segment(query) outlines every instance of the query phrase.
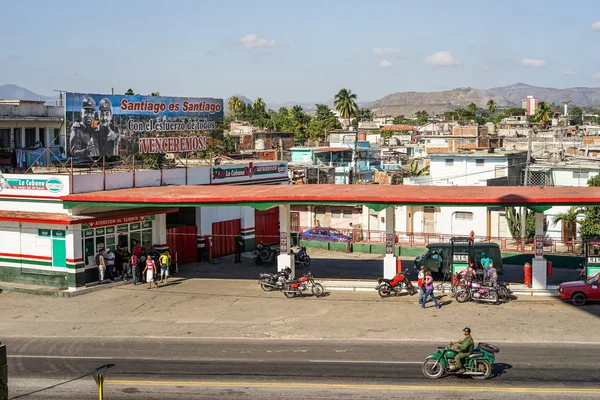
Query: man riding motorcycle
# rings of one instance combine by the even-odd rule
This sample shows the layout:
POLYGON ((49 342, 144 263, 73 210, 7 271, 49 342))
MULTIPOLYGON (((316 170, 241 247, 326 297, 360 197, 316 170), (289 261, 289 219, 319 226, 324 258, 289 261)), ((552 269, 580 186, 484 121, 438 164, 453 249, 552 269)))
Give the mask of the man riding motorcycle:
POLYGON ((471 336, 471 329, 467 327, 463 329, 465 337, 459 341, 451 341, 452 344, 451 348, 459 351, 457 355, 454 358, 457 370, 458 368, 457 374, 464 373, 465 369, 462 363, 463 359, 464 359, 473 353, 474 342, 471 336))

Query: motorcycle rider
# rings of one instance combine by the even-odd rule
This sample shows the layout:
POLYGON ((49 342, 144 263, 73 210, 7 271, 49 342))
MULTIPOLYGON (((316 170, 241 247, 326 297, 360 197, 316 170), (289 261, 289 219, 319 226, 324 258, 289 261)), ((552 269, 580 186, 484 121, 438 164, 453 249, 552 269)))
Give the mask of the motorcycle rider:
POLYGON ((471 336, 471 332, 470 328, 466 327, 463 330, 465 336, 462 340, 456 341, 452 341, 451 344, 452 344, 451 348, 459 351, 454 358, 455 362, 455 366, 459 370, 455 373, 460 374, 465 372, 465 368, 462 364, 463 359, 464 359, 473 353, 474 344, 473 340, 471 336))

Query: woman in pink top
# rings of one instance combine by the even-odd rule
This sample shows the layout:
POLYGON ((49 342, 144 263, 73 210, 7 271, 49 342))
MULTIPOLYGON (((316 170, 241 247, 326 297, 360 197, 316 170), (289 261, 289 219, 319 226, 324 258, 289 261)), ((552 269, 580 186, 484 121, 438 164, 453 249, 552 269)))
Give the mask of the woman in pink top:
POLYGON ((430 271, 426 271, 425 282, 425 288, 426 292, 425 293, 421 304, 421 308, 424 309, 428 297, 431 297, 434 303, 436 308, 441 308, 441 307, 438 303, 436 298, 433 293, 434 288, 433 279, 433 278, 430 271))
POLYGON ((148 283, 148 289, 152 288, 151 287, 151 283, 154 282, 155 287, 158 288, 158 283, 154 281, 154 271, 156 267, 154 260, 149 256, 148 256, 146 260, 146 265, 144 270, 142 273, 146 272, 146 279, 148 283))

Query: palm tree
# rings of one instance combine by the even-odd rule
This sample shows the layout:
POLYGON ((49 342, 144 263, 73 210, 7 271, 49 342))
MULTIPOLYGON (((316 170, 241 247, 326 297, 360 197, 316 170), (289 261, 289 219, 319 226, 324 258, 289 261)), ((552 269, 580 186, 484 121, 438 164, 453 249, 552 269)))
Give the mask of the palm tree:
POLYGON ((535 117, 536 121, 540 124, 542 128, 546 128, 548 123, 550 119, 553 114, 553 110, 547 102, 542 101, 537 105, 535 117))
POLYGON ((424 168, 420 169, 418 169, 418 161, 413 159, 409 165, 409 171, 408 169, 409 176, 413 177, 424 176, 429 175, 429 166, 425 166, 424 168))
POLYGON ((473 115, 475 115, 477 112, 478 107, 477 106, 474 102, 472 102, 468 104, 467 108, 469 112, 473 115))
POLYGON ((336 109, 341 117, 347 120, 347 125, 350 126, 350 120, 355 116, 358 111, 358 106, 356 102, 358 96, 349 89, 342 88, 336 95, 334 99, 334 105, 336 109))
POLYGON ((237 95, 231 96, 228 102, 228 107, 230 111, 231 112, 235 115, 240 111, 243 104, 242 100, 237 95))
POLYGON ((562 224, 563 240, 570 241, 574 240, 576 238, 577 228, 577 215, 584 212, 580 207, 576 206, 572 206, 568 211, 561 213, 556 214, 551 221, 556 225, 560 221, 562 224))
POLYGON ((262 116, 266 113, 266 104, 261 97, 257 97, 253 104, 253 109, 256 114, 262 116))
POLYGON ((496 103, 493 99, 489 99, 489 100, 487 103, 487 107, 489 112, 492 114, 495 112, 497 104, 496 103))

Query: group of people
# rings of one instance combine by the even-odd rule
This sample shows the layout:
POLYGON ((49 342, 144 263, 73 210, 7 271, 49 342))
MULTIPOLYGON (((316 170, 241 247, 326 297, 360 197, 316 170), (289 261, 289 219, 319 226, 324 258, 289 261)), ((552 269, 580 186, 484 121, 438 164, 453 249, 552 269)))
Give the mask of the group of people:
POLYGON ((133 285, 146 281, 150 290, 154 282, 154 287, 158 288, 159 283, 168 283, 168 279, 170 274, 171 261, 171 257, 168 250, 160 254, 157 253, 154 257, 146 252, 144 248, 136 241, 130 254, 126 247, 119 247, 114 251, 110 248, 100 249, 96 255, 95 260, 99 274, 99 284, 103 284, 106 276, 111 282, 115 282, 115 272, 124 280, 133 279, 133 285))

